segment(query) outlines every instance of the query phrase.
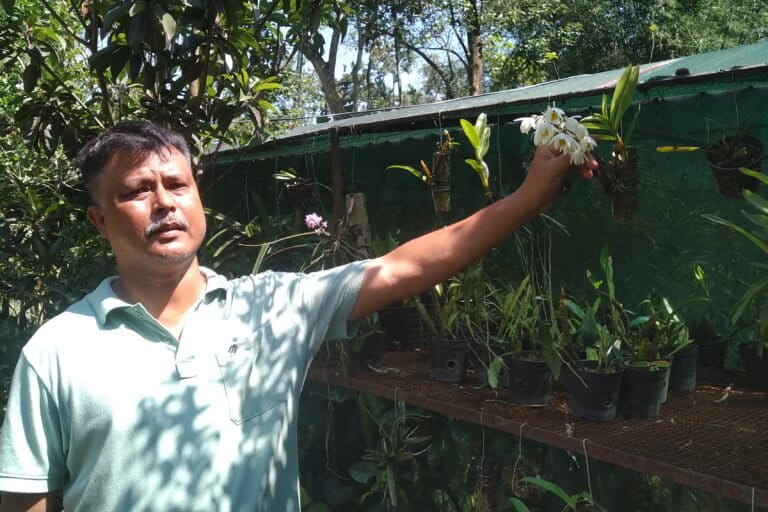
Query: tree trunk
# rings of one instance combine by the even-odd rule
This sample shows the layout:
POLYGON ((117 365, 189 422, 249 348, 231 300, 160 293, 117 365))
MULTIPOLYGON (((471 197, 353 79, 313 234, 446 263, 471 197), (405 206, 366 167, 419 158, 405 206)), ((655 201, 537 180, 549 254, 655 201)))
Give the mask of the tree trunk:
POLYGON ((357 27, 358 31, 357 52, 355 61, 351 71, 352 85, 351 101, 352 105, 352 111, 357 113, 359 106, 359 100, 361 80, 360 73, 365 47, 367 43, 367 32, 359 18, 358 19, 357 27))
POLYGON ((400 55, 400 42, 397 11, 397 6, 396 4, 392 6, 392 18, 394 30, 394 36, 393 38, 395 54, 395 74, 393 86, 397 88, 397 106, 402 106, 403 102, 403 96, 401 76, 400 55))
POLYGON ((469 71, 468 75, 470 95, 475 96, 483 93, 483 57, 480 18, 477 2, 472 0, 466 8, 465 20, 467 24, 467 35, 469 55, 469 71))
POLYGON ((337 83, 333 73, 329 68, 327 63, 323 60, 321 56, 309 53, 304 55, 311 62, 320 81, 322 90, 330 113, 339 113, 343 112, 343 101, 339 93, 337 83))

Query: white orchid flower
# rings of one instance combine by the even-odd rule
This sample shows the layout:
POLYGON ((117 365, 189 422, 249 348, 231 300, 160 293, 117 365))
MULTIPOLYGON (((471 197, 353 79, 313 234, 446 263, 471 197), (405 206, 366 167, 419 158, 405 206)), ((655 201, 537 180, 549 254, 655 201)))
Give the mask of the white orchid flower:
POLYGON ((534 136, 534 144, 537 146, 549 143, 555 135, 559 133, 559 131, 554 125, 545 122, 540 124, 536 129, 534 136))
POLYGON ((570 132, 574 134, 578 137, 577 131, 580 127, 584 128, 575 118, 571 117, 565 117, 565 129, 570 132))
POLYGON ((525 134, 529 133, 536 128, 537 121, 539 116, 534 116, 530 117, 526 117, 515 119, 515 121, 521 121, 520 129, 521 133, 525 134))
POLYGON ((583 165, 586 161, 586 154, 584 150, 580 148, 570 153, 570 160, 573 165, 578 166, 583 165))
POLYGON ((586 137, 589 137, 589 132, 587 128, 583 125, 581 123, 577 123, 577 127, 574 131, 575 136, 577 140, 581 140, 586 137))
POLYGON ((564 154, 571 154, 575 151, 580 150, 580 146, 572 136, 566 133, 559 133, 553 137, 551 141, 551 145, 559 151, 564 154))
POLYGON ((579 144, 582 150, 586 152, 591 152, 596 146, 596 142, 591 136, 585 136, 579 139, 579 144))
POLYGON ((565 114, 563 110, 556 107, 550 107, 545 111, 544 115, 544 119, 549 123, 554 124, 558 124, 562 122, 565 114))

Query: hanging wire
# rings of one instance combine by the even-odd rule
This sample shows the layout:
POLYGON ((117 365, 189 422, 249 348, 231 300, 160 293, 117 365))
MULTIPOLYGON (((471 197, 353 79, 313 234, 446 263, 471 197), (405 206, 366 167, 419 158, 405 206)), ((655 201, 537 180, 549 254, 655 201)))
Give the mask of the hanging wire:
POLYGON ((585 459, 585 465, 586 469, 587 481, 590 497, 594 502, 594 495, 593 493, 591 479, 589 465, 589 460, 587 452, 586 443, 588 439, 584 438, 582 444, 583 444, 583 448, 585 459))
POLYGON ((497 131, 497 143, 496 145, 497 149, 498 171, 498 177, 499 195, 503 189, 503 168, 501 150, 501 137, 502 123, 501 119, 500 114, 497 113, 496 119, 497 131))
POLYGON ((519 463, 522 459, 522 443, 523 435, 522 437, 523 428, 527 425, 527 421, 521 424, 519 429, 518 442, 518 454, 512 469, 512 488, 514 489, 516 484, 517 472, 517 468, 519 463))

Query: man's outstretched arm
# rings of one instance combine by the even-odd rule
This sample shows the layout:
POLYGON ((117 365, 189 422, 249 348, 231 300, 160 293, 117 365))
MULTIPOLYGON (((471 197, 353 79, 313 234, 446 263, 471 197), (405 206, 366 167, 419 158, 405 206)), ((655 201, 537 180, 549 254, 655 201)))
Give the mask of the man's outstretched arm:
MULTIPOLYGON (((571 166, 567 155, 561 155, 548 146, 541 146, 537 151, 525 182, 512 194, 460 221, 407 242, 385 255, 370 261, 366 268, 361 290, 349 319, 355 321, 391 303, 420 293, 458 273, 476 261, 538 214, 547 210, 558 196, 566 179, 577 170, 571 166)), ((598 165, 590 156, 587 163, 579 170, 584 177, 591 177, 591 171, 598 165)))
POLYGON ((58 506, 58 493, 34 494, 4 493, 0 499, 0 512, 57 512, 60 510, 58 506))

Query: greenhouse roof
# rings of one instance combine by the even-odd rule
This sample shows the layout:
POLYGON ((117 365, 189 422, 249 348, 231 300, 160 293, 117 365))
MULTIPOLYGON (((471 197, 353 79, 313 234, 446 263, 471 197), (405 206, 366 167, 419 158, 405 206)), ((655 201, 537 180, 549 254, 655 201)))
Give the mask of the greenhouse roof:
MULTIPOLYGON (((434 126, 454 126, 460 117, 484 111, 497 116, 514 116, 539 111, 552 102, 566 103, 569 109, 586 108, 594 104, 594 98, 613 89, 622 72, 623 68, 593 74, 580 75, 520 88, 420 105, 416 105, 374 112, 338 114, 335 120, 297 128, 259 146, 224 152, 218 155, 217 162, 250 160, 283 155, 327 150, 331 131, 344 136, 340 140, 340 147, 360 146, 384 140, 392 141, 434 134, 434 126)), ((641 65, 637 99, 651 99, 746 87, 768 83, 768 39, 749 45, 641 65)))

